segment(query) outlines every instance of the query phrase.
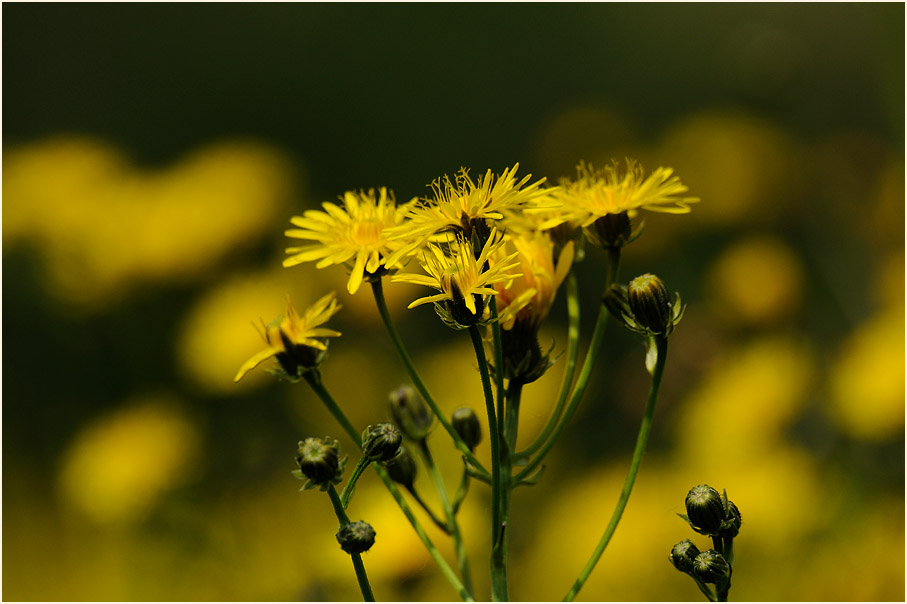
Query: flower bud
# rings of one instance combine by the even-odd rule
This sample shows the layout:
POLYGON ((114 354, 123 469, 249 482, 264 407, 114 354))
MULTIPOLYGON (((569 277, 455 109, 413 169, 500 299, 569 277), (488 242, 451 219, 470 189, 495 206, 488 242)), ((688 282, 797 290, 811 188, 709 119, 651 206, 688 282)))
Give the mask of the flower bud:
POLYGON ((424 439, 430 432, 434 418, 421 396, 414 388, 408 385, 403 385, 393 391, 389 395, 391 414, 396 424, 407 438, 418 442, 424 439))
POLYGON ((412 489, 417 470, 416 464, 404 446, 400 446, 396 456, 383 463, 386 469, 389 477, 394 481, 402 485, 408 489, 412 489))
POLYGON ((394 425, 389 423, 383 423, 372 426, 371 424, 364 430, 361 437, 362 441, 363 454, 371 461, 387 461, 393 458, 397 453, 402 442, 402 434, 398 428, 394 425))
POLYGON ((621 212, 617 214, 607 214, 597 219, 583 231, 589 241, 598 247, 605 249, 610 248, 620 248, 630 242, 632 233, 631 222, 627 212, 621 212))
POLYGON ((463 441, 472 452, 481 441, 482 435, 480 422, 473 410, 469 408, 459 408, 453 412, 451 422, 454 429, 463 441))
POLYGON ((693 562, 693 572, 695 576, 705 583, 709 583, 716 584, 730 576, 731 572, 731 567, 722 555, 715 550, 711 549, 697 555, 693 562))
POLYGON ((363 521, 355 521, 342 526, 336 536, 337 540, 344 552, 351 554, 360 554, 370 549, 374 543, 376 534, 372 526, 363 521))
POLYGON ((339 453, 339 442, 329 437, 321 438, 311 437, 299 442, 296 459, 302 474, 307 479, 315 486, 326 486, 331 483, 337 483, 341 480, 342 465, 339 453))
POLYGON ((669 557, 670 560, 675 567, 682 572, 689 573, 693 572, 694 559, 701 553, 694 543, 688 539, 677 543, 673 547, 669 557))
POLYGON ((728 500, 726 508, 726 516, 721 528, 718 532, 718 536, 727 539, 733 539, 739 534, 739 530, 742 524, 742 516, 737 507, 733 502, 728 500))
POLYGON ((669 334, 673 329, 675 316, 672 302, 667 289, 661 279, 652 274, 645 274, 632 280, 627 289, 628 300, 633 317, 637 324, 655 334, 669 334))
POLYGON ((725 518, 725 507, 721 495, 713 488, 707 485, 698 485, 690 490, 686 497, 685 503, 687 512, 687 517, 694 529, 699 533, 712 536, 717 535, 725 518))

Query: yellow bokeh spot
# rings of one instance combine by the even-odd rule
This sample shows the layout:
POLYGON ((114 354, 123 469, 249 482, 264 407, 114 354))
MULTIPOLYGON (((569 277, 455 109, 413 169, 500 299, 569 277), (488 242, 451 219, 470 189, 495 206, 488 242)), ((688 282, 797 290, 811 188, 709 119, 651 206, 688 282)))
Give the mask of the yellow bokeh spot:
POLYGON ((881 313, 860 326, 846 341, 831 373, 831 414, 839 428, 850 436, 871 440, 880 440, 904 434, 905 364, 904 334, 905 330, 904 307, 898 306, 881 313))
POLYGON ((128 403, 118 410, 96 420, 79 433, 64 455, 59 481, 63 496, 68 502, 94 520, 103 523, 119 523, 141 519, 161 494, 185 480, 199 449, 200 436, 188 418, 171 401, 161 398, 149 398, 128 403))
MULTIPOLYGON (((678 421, 678 434, 722 434, 731 431, 735 437, 722 440, 722 459, 730 464, 750 454, 754 448, 765 447, 777 441, 804 404, 813 380, 814 368, 813 354, 806 346, 786 337, 767 337, 727 353, 716 365, 682 405, 683 412, 678 421)), ((696 438, 683 438, 680 443, 681 455, 693 455, 701 445, 696 438)))
POLYGON ((762 324, 785 317, 799 306, 804 280, 804 273, 800 261, 791 249, 781 241, 766 237, 755 237, 737 242, 722 253, 706 275, 706 286, 710 299, 717 313, 733 323, 740 323, 745 325, 762 324))
POLYGON ((291 192, 290 170, 283 158, 273 151, 255 143, 230 142, 211 145, 192 153, 170 168, 154 171, 137 169, 114 148, 90 139, 53 139, 7 152, 4 165, 4 247, 28 238, 44 258, 50 291, 61 300, 88 308, 106 308, 132 284, 150 280, 177 281, 193 279, 222 258, 252 243, 271 226, 291 192))

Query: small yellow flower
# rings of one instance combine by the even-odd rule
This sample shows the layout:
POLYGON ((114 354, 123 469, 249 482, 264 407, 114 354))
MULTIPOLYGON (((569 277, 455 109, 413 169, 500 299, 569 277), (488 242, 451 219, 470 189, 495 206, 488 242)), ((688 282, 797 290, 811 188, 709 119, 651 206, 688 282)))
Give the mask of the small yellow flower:
POLYGON ((481 251, 477 259, 474 254, 472 244, 461 235, 454 241, 450 241, 447 250, 436 244, 429 244, 423 256, 422 265, 428 275, 404 274, 395 276, 391 279, 396 282, 405 282, 428 286, 441 291, 441 293, 417 299, 407 307, 412 308, 426 303, 448 301, 453 304, 463 304, 473 318, 478 318, 484 309, 484 295, 497 295, 494 284, 513 280, 521 275, 511 271, 519 264, 514 260, 516 253, 504 257, 486 270, 482 270, 490 257, 503 243, 493 230, 481 251))
POLYGON ((557 291, 569 271, 573 261, 574 245, 571 240, 564 246, 555 263, 554 244, 550 237, 544 232, 528 232, 511 238, 492 257, 493 263, 515 249, 522 276, 509 283, 499 283, 495 285, 498 295, 498 311, 502 329, 511 330, 517 320, 537 327, 547 315, 554 300, 557 291))
POLYGON ((340 332, 319 326, 325 323, 340 310, 335 293, 331 292, 321 298, 312 305, 300 316, 288 296, 286 316, 280 317, 264 328, 262 334, 268 346, 244 363, 233 380, 237 383, 251 370, 269 358, 275 357, 283 371, 291 378, 298 378, 304 371, 316 367, 327 348, 323 338, 341 336, 340 332))
POLYGON ((391 241, 388 237, 388 230, 402 222, 403 216, 400 210, 406 206, 396 207, 393 193, 382 187, 377 196, 374 190, 354 192, 348 190, 343 197, 344 208, 329 202, 322 203, 324 211, 310 210, 290 219, 297 228, 284 231, 287 237, 316 241, 309 245, 287 248, 286 253, 293 255, 284 260, 283 267, 289 267, 309 261, 319 260, 315 267, 320 268, 352 261, 351 273, 347 285, 349 293, 354 294, 358 290, 366 274, 374 275, 383 267, 387 269, 394 268, 386 262, 392 252, 404 247, 403 241, 391 241))
POLYGON ((392 230, 391 237, 395 239, 405 237, 427 237, 439 232, 453 230, 462 233, 472 228, 476 221, 500 220, 539 198, 547 195, 549 190, 541 188, 544 178, 524 187, 531 178, 528 174, 518 181, 515 174, 520 164, 516 164, 511 168, 506 169, 496 178, 490 169, 476 183, 471 179, 466 168, 461 168, 453 181, 447 175, 431 183, 432 197, 412 206, 406 211, 407 223, 392 230))
POLYGON ((543 223, 542 228, 550 228, 568 221, 577 221, 583 227, 587 227, 600 217, 626 212, 632 217, 641 209, 659 212, 681 214, 690 212, 690 204, 698 202, 698 197, 681 197, 688 189, 673 172, 671 168, 659 167, 646 178, 643 169, 636 161, 627 159, 623 169, 616 161, 597 170, 582 162, 577 168, 577 177, 575 181, 565 180, 561 182, 561 188, 556 195, 563 204, 559 214, 543 223))

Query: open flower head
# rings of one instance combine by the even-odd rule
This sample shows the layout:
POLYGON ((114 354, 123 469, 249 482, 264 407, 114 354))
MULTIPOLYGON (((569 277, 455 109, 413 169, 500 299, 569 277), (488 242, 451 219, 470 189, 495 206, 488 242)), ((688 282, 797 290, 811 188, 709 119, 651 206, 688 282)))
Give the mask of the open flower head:
POLYGON ((543 228, 550 228, 564 222, 577 221, 581 227, 587 227, 600 218, 625 212, 632 218, 641 209, 658 212, 680 214, 691 212, 690 204, 698 202, 699 198, 683 196, 688 190, 670 168, 660 167, 646 177, 642 166, 628 158, 624 167, 615 161, 599 169, 594 169, 589 164, 581 163, 577 168, 576 180, 563 180, 557 195, 563 205, 558 213, 543 224, 543 228))
POLYGON ((286 316, 279 317, 263 328, 263 337, 268 346, 246 361, 239 370, 233 381, 238 382, 250 371, 269 358, 276 358, 282 374, 291 379, 298 379, 302 374, 318 365, 322 361, 327 348, 325 338, 341 336, 340 332, 321 326, 342 308, 338 305, 335 292, 331 292, 318 300, 301 315, 296 310, 288 296, 286 316))
POLYGON ((521 276, 507 283, 501 281, 495 285, 498 295, 498 311, 501 325, 504 330, 511 330, 517 320, 537 328, 547 315, 554 300, 557 291, 569 271, 573 261, 574 246, 572 241, 568 242, 555 259, 555 244, 546 232, 528 232, 508 239, 503 247, 499 248, 492 257, 492 266, 502 259, 515 252, 521 276))
MULTIPOLYGON (((549 195, 549 190, 541 188, 544 178, 527 185, 532 175, 526 175, 518 181, 516 175, 519 164, 515 164, 496 177, 490 169, 475 182, 470 176, 467 169, 461 168, 453 180, 447 175, 431 183, 432 195, 406 209, 407 224, 393 229, 391 238, 416 237, 427 238, 436 233, 454 231, 471 238, 473 230, 477 228, 492 229, 491 221, 498 221, 515 214, 523 207, 549 195)), ((485 237, 481 237, 479 245, 484 244, 485 237)))
POLYGON ((496 295, 497 291, 493 286, 498 283, 511 281, 521 275, 514 271, 519 264, 515 259, 517 252, 502 258, 486 270, 485 266, 490 257, 503 243, 493 230, 477 258, 474 253, 472 243, 460 234, 445 246, 431 243, 423 253, 422 266, 427 274, 401 274, 393 277, 394 281, 414 283, 437 289, 440 293, 420 298, 410 304, 409 309, 427 303, 444 303, 455 319, 463 325, 477 322, 483 315, 485 296, 496 295))
MULTIPOLYGON (((336 264, 351 263, 351 271, 347 286, 351 294, 356 292, 364 279, 383 274, 381 268, 385 271, 395 267, 387 262, 392 253, 406 245, 402 240, 391 241, 388 237, 388 230, 402 222, 404 206, 396 207, 393 193, 382 187, 376 193, 374 189, 364 192, 347 191, 343 197, 343 208, 331 202, 322 203, 323 210, 310 210, 290 219, 297 228, 284 231, 287 237, 314 241, 310 244, 287 248, 286 252, 292 255, 283 261, 283 267, 290 267, 302 263, 317 260, 316 268, 322 268, 336 264)), ((394 264, 400 259, 398 254, 394 264)))

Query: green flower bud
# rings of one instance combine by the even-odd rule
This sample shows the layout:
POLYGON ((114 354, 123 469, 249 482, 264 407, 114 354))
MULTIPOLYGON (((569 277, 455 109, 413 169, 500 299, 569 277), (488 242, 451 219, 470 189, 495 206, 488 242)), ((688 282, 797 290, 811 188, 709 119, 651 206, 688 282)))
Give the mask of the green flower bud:
POLYGON ((690 490, 686 497, 685 502, 687 513, 687 517, 693 529, 702 534, 713 536, 717 535, 725 518, 725 506, 721 496, 715 489, 707 485, 698 485, 690 490))
POLYGON ((402 442, 402 434, 398 428, 394 425, 389 423, 383 423, 372 426, 371 424, 364 430, 361 437, 362 441, 363 453, 370 461, 387 461, 393 458, 397 453, 402 442))
POLYGON ((418 392, 409 385, 403 385, 393 391, 389 395, 391 414, 396 424, 407 438, 416 441, 421 441, 428 435, 431 429, 434 417, 418 392))
POLYGON ((351 554, 360 554, 370 549, 374 543, 376 534, 373 528, 367 523, 363 521, 355 521, 347 524, 342 527, 336 535, 337 540, 344 552, 351 554))
POLYGON ((721 528, 718 532, 718 536, 727 539, 733 539, 739 534, 739 530, 742 524, 742 517, 736 505, 731 501, 727 500, 726 512, 726 516, 721 528))
POLYGON ((383 464, 387 471, 388 475, 393 481, 399 483, 411 491, 417 471, 417 465, 404 446, 400 446, 396 456, 385 462, 383 464))
POLYGON ((321 438, 311 437, 299 442, 297 452, 296 461, 299 466, 302 475, 314 486, 325 487, 329 484, 340 482, 342 473, 342 461, 339 454, 339 442, 329 437, 321 438))
POLYGON ((693 574, 705 583, 717 584, 731 575, 731 567, 721 554, 715 550, 711 549, 697 555, 693 562, 693 574))
POLYGON ((611 248, 621 248, 632 240, 631 222, 627 212, 621 212, 617 214, 607 214, 599 218, 588 227, 584 228, 584 234, 592 244, 604 249, 611 248))
POLYGON ((693 572, 694 559, 701 553, 694 543, 688 539, 677 543, 673 547, 669 557, 670 560, 675 567, 682 572, 689 573, 693 572))
POLYGON ((663 282, 657 276, 650 274, 645 274, 632 280, 629 285, 627 291, 629 305, 634 319, 637 324, 654 334, 668 334, 673 330, 675 313, 669 293, 663 282))
POLYGON ((454 429, 463 441, 472 452, 481 441, 482 435, 481 426, 478 418, 472 409, 468 408, 459 408, 453 412, 451 422, 454 429))

